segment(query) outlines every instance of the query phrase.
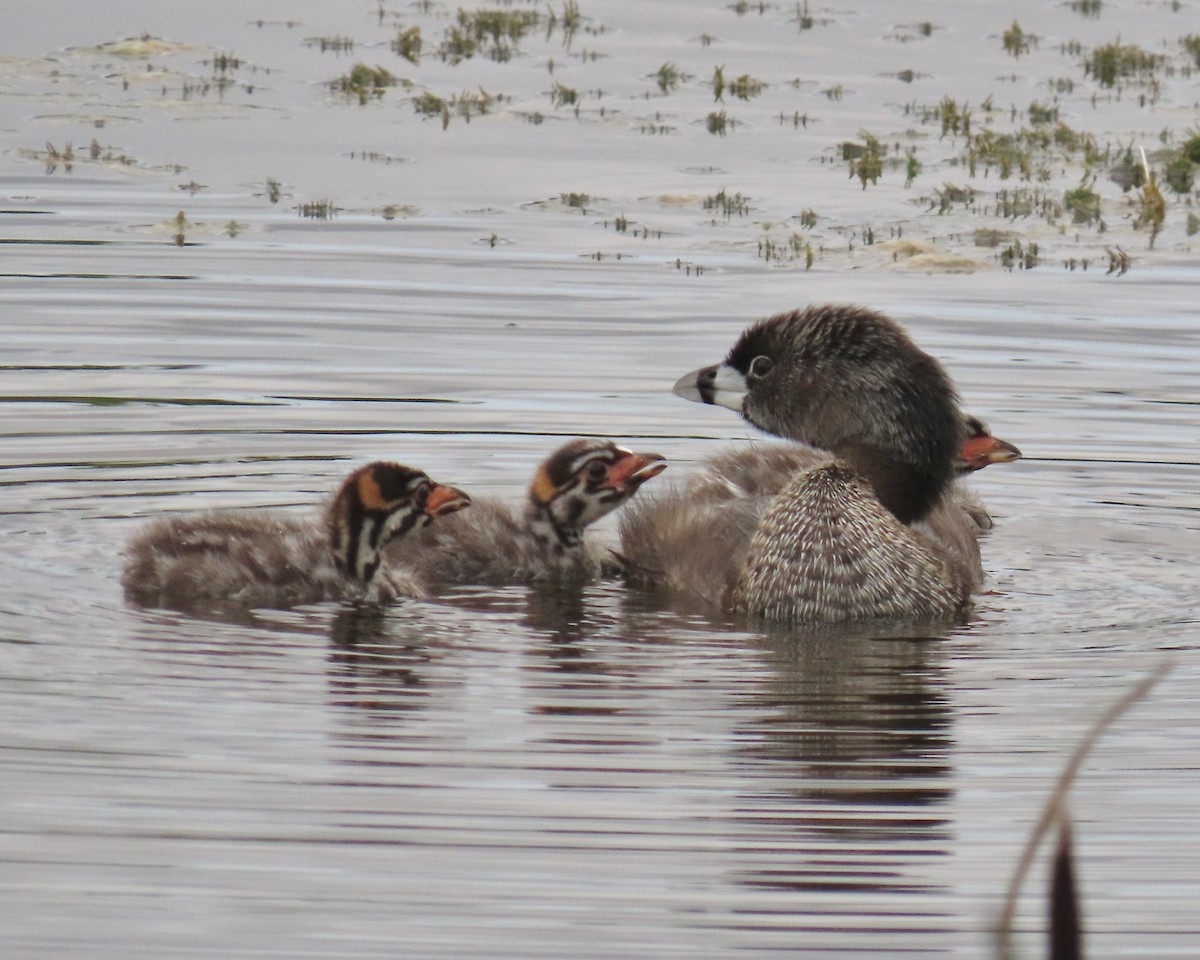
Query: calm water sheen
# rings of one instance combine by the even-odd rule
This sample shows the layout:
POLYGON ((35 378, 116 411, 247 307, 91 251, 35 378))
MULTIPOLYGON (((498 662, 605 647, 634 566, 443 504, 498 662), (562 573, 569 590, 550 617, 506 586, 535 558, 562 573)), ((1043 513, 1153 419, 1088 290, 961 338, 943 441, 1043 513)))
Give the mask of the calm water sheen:
MULTIPOLYGON (((115 3, 66 13, 15 0, 0 55, 0 808, 0 937, 5 958, 543 958, 990 957, 987 933, 1022 845, 1067 754, 1106 706, 1167 656, 1174 669, 1097 747, 1071 796, 1089 950, 1096 957, 1195 957, 1200 950, 1200 603, 1195 589, 1199 512, 1200 276, 1184 203, 1173 198, 1153 251, 1120 187, 1099 176, 1106 227, 929 208, 935 189, 968 183, 987 197, 1022 184, 967 173, 954 142, 905 107, 958 97, 1001 130, 1032 101, 1058 102, 1061 119, 1100 138, 1161 148, 1159 132, 1194 125, 1196 85, 1176 42, 1195 25, 1168 7, 1106 1, 1098 19, 1039 4, 815 7, 804 31, 793 7, 582 0, 583 24, 569 43, 544 22, 502 63, 480 56, 452 66, 436 54, 457 6, 252 5, 115 3), (607 435, 666 455, 673 465, 644 495, 751 431, 730 414, 670 396, 677 375, 719 358, 745 322, 783 308, 848 299, 893 313, 954 373, 966 405, 1027 455, 975 480, 998 522, 984 547, 989 583, 970 624, 938 631, 745 631, 607 584, 575 592, 464 588, 441 600, 401 603, 373 617, 325 605, 228 624, 124 607, 117 580, 122 542, 144 517, 219 506, 313 508, 351 466, 381 456, 414 463, 479 495, 519 498, 535 463, 566 436, 607 435), (1099 90, 1065 46, 1118 39, 1172 56, 1158 93, 1099 90), (911 187, 893 165, 867 190, 850 178, 838 144, 863 132, 916 147, 925 167, 911 187), (410 81, 359 107, 325 86, 361 61, 410 81), (1040 266, 1010 273, 972 239, 981 226, 1043 245, 1040 266), (505 95, 483 116, 422 117, 412 100, 426 90, 446 99, 479 90, 505 95), (768 84, 756 98, 713 101, 714 67, 768 84), (387 46, 407 26, 421 26, 425 49, 417 67, 387 46), (1014 17, 1041 42, 1017 61, 1001 45, 1014 17), (816 258, 764 259, 762 241, 811 242, 816 258), (749 211, 725 216, 702 205, 721 190, 749 198, 749 211), (1135 257, 1129 273, 1106 277, 1107 245, 1135 257), (327 200, 339 209, 330 221, 300 217, 299 206, 327 200), (721 108, 737 122, 724 136, 708 133, 706 115, 721 108), (653 76, 668 62, 687 76, 666 93, 653 76), (353 38, 353 53, 322 52, 313 38, 353 38), (221 93, 212 58, 238 58, 221 93), (916 270, 900 239, 924 243, 916 270)), ((1036 871, 1017 918, 1024 955, 1041 955, 1043 871, 1036 871)), ((1066 158, 1035 185, 1060 198, 1082 175, 1066 158)))

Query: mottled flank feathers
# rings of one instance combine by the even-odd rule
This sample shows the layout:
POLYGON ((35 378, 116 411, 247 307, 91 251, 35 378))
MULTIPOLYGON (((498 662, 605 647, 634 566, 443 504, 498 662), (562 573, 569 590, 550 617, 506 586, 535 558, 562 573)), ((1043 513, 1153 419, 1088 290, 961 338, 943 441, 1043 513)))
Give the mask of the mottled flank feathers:
POLYGON ((785 621, 948 618, 962 612, 972 585, 960 576, 938 546, 901 522, 880 504, 869 484, 845 464, 836 461, 799 474, 771 504, 754 533, 726 602, 729 609, 756 619, 785 621))

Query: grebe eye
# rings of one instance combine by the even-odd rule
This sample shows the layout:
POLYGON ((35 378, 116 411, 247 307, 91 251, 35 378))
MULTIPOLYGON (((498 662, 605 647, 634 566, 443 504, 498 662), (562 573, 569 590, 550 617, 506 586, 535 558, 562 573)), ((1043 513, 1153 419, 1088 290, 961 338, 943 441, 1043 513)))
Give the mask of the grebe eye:
POLYGON ((763 378, 771 372, 774 364, 770 357, 764 355, 760 355, 751 362, 748 373, 748 379, 758 380, 763 378))
POLYGON ((599 481, 603 479, 607 476, 609 468, 608 464, 602 461, 597 460, 591 462, 588 466, 586 472, 589 479, 595 481, 599 481))

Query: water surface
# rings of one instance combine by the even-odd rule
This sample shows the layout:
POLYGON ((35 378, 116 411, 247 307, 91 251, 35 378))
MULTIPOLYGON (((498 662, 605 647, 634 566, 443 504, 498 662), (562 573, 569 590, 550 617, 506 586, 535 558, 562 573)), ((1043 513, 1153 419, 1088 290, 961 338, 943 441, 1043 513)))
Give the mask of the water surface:
MULTIPOLYGON (((1091 954, 1193 957, 1200 930, 1198 635, 1197 270, 1183 202, 1174 199, 1153 250, 1119 187, 1100 177, 1107 228, 928 207, 935 188, 969 182, 989 196, 1018 184, 965 172, 954 140, 913 119, 904 104, 995 100, 997 126, 1069 75, 1077 87, 1057 95, 1064 118, 1102 138, 1158 145, 1159 132, 1193 123, 1195 84, 1174 44, 1190 25, 1170 8, 1106 2, 1099 17, 1022 3, 985 23, 979 8, 936 3, 908 12, 813 8, 813 29, 800 30, 792 6, 613 2, 589 5, 574 40, 536 30, 509 61, 441 62, 435 51, 455 9, 289 7, 287 18, 222 2, 188 11, 130 2, 60 18, 18 9, 0 64, 2 555, 0 559, 0 917, 8 957, 549 957, 990 956, 987 932, 1020 849, 1065 758, 1096 715, 1166 655, 1173 673, 1098 746, 1071 797, 1091 954), (312 509, 353 465, 381 456, 411 462, 479 494, 519 498, 535 463, 566 436, 608 435, 671 459, 660 485, 727 444, 762 440, 729 413, 672 398, 675 377, 721 356, 744 323, 782 308, 849 299, 892 313, 953 372, 966 404, 1027 454, 974 480, 998 522, 983 548, 989 583, 969 624, 930 631, 749 631, 604 583, 579 592, 470 588, 366 616, 332 606, 269 613, 240 625, 125 607, 118 586, 121 541, 146 517, 218 506, 312 509), (1118 37, 1176 57, 1155 101, 1098 89, 1061 45, 1110 43, 1118 37), (909 188, 895 167, 864 191, 837 146, 865 131, 919 146, 925 170, 909 188), (411 102, 423 89, 449 96, 480 88, 509 97, 486 116, 423 119, 411 102), (359 107, 324 86, 361 60, 413 81, 359 107), (973 236, 986 226, 1043 244, 1043 263, 1009 273, 973 236), (716 66, 768 84, 756 99, 713 101, 716 66), (417 67, 387 49, 397 30, 417 24, 429 45, 417 67), (1017 61, 1000 44, 1014 16, 1042 41, 1017 61), (763 258, 762 239, 811 242, 816 260, 763 258), (220 52, 242 59, 223 95, 201 91, 220 52), (750 198, 750 212, 718 217, 702 203, 722 190, 750 198), (668 61, 691 77, 665 95, 652 77, 668 61), (322 53, 308 38, 351 36, 353 54, 322 53), (300 205, 328 199, 339 209, 329 221, 300 217, 300 205), (1133 254, 1130 271, 1106 276, 1108 246, 1133 254), (582 93, 579 111, 553 102, 556 81, 582 93), (714 108, 739 121, 724 137, 705 129, 714 108), (145 33, 161 47, 101 47, 145 33)), ((1018 913, 1022 948, 1037 956, 1043 914, 1038 874, 1018 913)), ((1066 159, 1041 186, 1060 196, 1082 173, 1066 159)))

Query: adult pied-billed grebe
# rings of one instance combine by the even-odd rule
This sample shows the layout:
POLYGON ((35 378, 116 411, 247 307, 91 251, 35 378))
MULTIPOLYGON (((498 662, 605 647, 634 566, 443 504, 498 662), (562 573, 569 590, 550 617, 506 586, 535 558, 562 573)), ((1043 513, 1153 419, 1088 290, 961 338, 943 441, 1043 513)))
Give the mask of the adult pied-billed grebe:
POLYGON ((403 545, 405 561, 429 585, 460 583, 527 583, 539 581, 585 581, 616 568, 610 554, 584 541, 586 528, 633 497, 643 483, 662 472, 667 466, 657 454, 635 453, 605 439, 576 439, 562 446, 538 467, 523 509, 498 501, 476 498, 470 511, 429 528, 403 545))
POLYGON ((628 511, 622 520, 622 551, 635 569, 671 589, 695 594, 756 619, 799 622, 877 618, 920 619, 952 617, 964 609, 983 578, 969 517, 949 497, 956 474, 965 472, 971 426, 959 411, 954 387, 938 362, 918 348, 896 322, 859 306, 824 306, 775 315, 747 328, 723 362, 685 375, 674 391, 687 398, 727 406, 758 427, 809 446, 780 445, 764 456, 776 459, 747 472, 744 462, 698 482, 710 492, 700 497, 689 491, 628 511), (754 495, 722 498, 710 493, 731 474, 755 477, 759 489, 754 495))
POLYGON ((357 469, 347 477, 320 517, 298 517, 276 510, 221 511, 155 520, 136 533, 128 544, 122 582, 127 599, 139 605, 193 611, 288 607, 327 600, 383 601, 424 592, 419 582, 399 565, 381 565, 382 548, 435 519, 468 506, 471 500, 460 490, 434 483, 422 471, 382 460, 357 469))

